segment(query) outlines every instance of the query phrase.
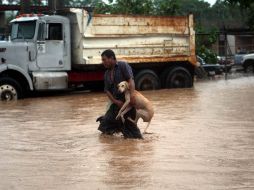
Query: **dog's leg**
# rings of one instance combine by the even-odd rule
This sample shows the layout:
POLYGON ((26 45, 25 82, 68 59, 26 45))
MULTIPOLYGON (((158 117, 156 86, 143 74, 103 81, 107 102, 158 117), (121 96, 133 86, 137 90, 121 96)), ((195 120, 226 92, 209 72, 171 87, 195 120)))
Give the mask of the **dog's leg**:
POLYGON ((130 100, 130 95, 127 91, 125 94, 125 100, 124 104, 119 111, 117 117, 116 115, 116 120, 118 120, 121 116, 123 111, 129 106, 130 100))
POLYGON ((140 118, 142 118, 144 122, 147 122, 147 124, 144 131, 144 134, 149 134, 147 131, 148 128, 151 122, 152 117, 150 116, 149 112, 145 111, 147 110, 140 109, 138 112, 140 118))
POLYGON ((150 125, 152 117, 150 116, 152 115, 148 114, 150 113, 144 110, 140 110, 141 117, 145 123, 146 121, 147 123, 147 124, 145 128, 143 133, 146 134, 152 134, 148 132, 147 131, 147 130, 150 125))
POLYGON ((122 107, 119 111, 117 117, 116 115, 116 120, 118 120, 121 116, 122 118, 122 114, 123 112, 127 113, 125 111, 129 105, 129 101, 126 101, 122 107))
POLYGON ((152 133, 148 133, 147 130, 151 122, 150 120, 147 124, 147 125, 143 133, 146 134, 150 134, 152 133))
POLYGON ((132 122, 132 123, 137 124, 136 119, 134 121, 132 118, 128 117, 127 119, 132 122))
POLYGON ((136 116, 134 120, 132 118, 128 117, 127 119, 132 122, 132 123, 137 124, 138 121, 141 116, 140 115, 139 111, 137 109, 136 111, 136 116))
POLYGON ((127 106, 125 110, 122 112, 120 116, 121 116, 121 119, 124 124, 125 121, 124 116, 127 112, 131 110, 132 107, 131 106, 127 106))
MULTIPOLYGON (((124 105, 122 107, 119 111, 117 117, 116 115, 116 120, 118 120, 121 116, 122 114, 126 109, 129 105, 130 102, 129 101, 125 101, 124 105)), ((126 112, 125 111, 125 113, 126 113, 126 112)))

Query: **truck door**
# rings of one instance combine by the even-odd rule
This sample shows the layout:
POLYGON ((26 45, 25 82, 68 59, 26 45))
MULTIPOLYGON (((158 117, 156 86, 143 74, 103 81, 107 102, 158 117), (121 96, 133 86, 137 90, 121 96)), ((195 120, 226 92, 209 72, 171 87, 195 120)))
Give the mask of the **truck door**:
POLYGON ((45 69, 43 70, 50 70, 62 68, 64 67, 64 41, 63 28, 63 24, 61 23, 48 23, 47 22, 45 31, 46 33, 45 40, 42 41, 38 39, 37 44, 37 63, 38 67, 43 68, 45 69))

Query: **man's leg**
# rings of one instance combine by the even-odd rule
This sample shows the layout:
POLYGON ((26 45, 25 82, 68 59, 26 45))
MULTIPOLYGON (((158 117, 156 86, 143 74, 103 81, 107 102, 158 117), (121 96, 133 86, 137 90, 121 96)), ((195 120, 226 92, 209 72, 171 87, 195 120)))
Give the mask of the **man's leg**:
POLYGON ((122 124, 120 120, 116 120, 115 118, 117 115, 119 109, 118 109, 117 105, 113 104, 112 104, 104 116, 100 120, 100 124, 98 130, 100 130, 102 133, 111 135, 115 133, 116 132, 121 132, 121 128, 122 124))
POLYGON ((127 119, 129 117, 134 120, 135 120, 136 114, 136 109, 134 108, 133 107, 130 111, 125 114, 125 121, 124 125, 123 130, 122 132, 125 138, 137 138, 141 139, 143 138, 139 128, 138 128, 136 124, 127 119))

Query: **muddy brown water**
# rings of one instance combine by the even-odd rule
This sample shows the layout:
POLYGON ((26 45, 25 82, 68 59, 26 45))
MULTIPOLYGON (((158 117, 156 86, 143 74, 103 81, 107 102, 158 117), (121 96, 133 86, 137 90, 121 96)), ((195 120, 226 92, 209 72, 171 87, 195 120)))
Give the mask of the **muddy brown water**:
MULTIPOLYGON (((48 97, 32 98, 10 103, 0 103, 0 189, 23 189, 28 190, 41 189, 61 190, 66 189, 180 189, 207 189, 254 189, 254 77, 244 77, 227 81, 221 80, 196 83, 194 88, 188 89, 165 90, 145 92, 145 96, 152 100, 155 108, 155 115, 149 130, 154 134, 144 135, 144 140, 127 140, 119 136, 108 137, 100 135, 95 120, 98 116, 104 113, 106 99, 104 93, 84 93, 78 92, 48 97)), ((142 130, 145 125, 139 121, 139 125, 142 130)))

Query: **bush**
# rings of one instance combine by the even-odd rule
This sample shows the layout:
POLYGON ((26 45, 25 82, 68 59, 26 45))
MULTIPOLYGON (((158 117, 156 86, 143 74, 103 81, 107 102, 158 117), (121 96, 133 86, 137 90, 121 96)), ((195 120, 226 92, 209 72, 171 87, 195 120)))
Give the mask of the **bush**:
POLYGON ((197 55, 198 55, 207 63, 212 64, 216 64, 217 62, 217 54, 213 52, 208 48, 203 45, 201 47, 197 48, 197 53, 196 51, 197 55))

